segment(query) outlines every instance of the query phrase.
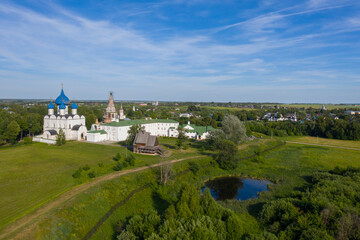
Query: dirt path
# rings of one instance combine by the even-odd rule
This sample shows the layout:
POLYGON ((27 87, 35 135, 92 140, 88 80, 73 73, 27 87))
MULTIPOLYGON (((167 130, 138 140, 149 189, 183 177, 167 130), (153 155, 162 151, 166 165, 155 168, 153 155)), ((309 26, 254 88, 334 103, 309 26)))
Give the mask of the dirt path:
POLYGON ((56 199, 45 204, 37 209, 33 212, 15 221, 4 227, 1 231, 0 235, 0 239, 3 239, 14 233, 18 230, 30 224, 32 225, 26 230, 32 230, 37 224, 37 219, 47 213, 53 209, 58 207, 65 202, 75 196, 85 191, 94 186, 99 184, 116 178, 128 174, 138 172, 148 169, 153 168, 172 163, 180 162, 186 160, 204 157, 205 156, 194 156, 196 157, 191 157, 179 159, 176 159, 147 166, 116 172, 103 176, 94 179, 93 181, 77 186, 70 190, 62 194, 56 199))
POLYGON ((308 145, 317 146, 324 147, 337 148, 342 149, 353 150, 360 151, 360 149, 358 148, 345 147, 339 146, 325 145, 310 143, 299 142, 289 141, 285 141, 288 143, 299 144, 304 145, 308 145))

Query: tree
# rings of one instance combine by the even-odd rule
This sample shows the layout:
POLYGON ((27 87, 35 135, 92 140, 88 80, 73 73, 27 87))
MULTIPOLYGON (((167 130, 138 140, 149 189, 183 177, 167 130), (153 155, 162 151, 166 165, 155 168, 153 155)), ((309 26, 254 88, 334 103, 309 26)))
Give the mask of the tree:
POLYGON ((183 129, 185 128, 179 126, 177 130, 178 132, 178 137, 177 144, 179 148, 183 146, 184 140, 188 139, 187 138, 186 133, 186 129, 183 129))
POLYGON ((41 115, 39 114, 34 113, 30 113, 26 118, 27 125, 29 132, 29 136, 31 133, 34 137, 35 134, 41 133, 42 129, 42 125, 43 119, 41 115))
POLYGON ((238 117, 231 115, 227 115, 222 122, 222 130, 224 131, 226 138, 236 144, 242 143, 242 142, 246 141, 247 138, 246 133, 246 129, 244 123, 239 120, 238 117))
POLYGON ((128 131, 128 135, 129 134, 126 140, 126 144, 128 145, 132 145, 134 141, 136 136, 139 132, 144 130, 144 127, 140 126, 142 125, 136 124, 134 125, 132 125, 128 131))
POLYGON ((170 177, 172 170, 171 171, 172 167, 172 164, 168 163, 166 164, 164 164, 160 165, 160 182, 164 185, 166 185, 167 182, 170 177))
POLYGON ((9 142, 13 144, 15 143, 18 135, 19 135, 20 131, 20 127, 18 123, 14 120, 7 125, 7 129, 5 131, 5 137, 8 141, 9 142))
POLYGON ((215 150, 217 150, 220 145, 221 142, 226 139, 225 133, 221 130, 219 129, 214 130, 216 131, 211 131, 208 138, 207 137, 207 142, 210 147, 215 150))
POLYGON ((220 167, 227 170, 234 169, 236 168, 238 159, 237 156, 237 145, 235 145, 232 141, 228 140, 224 140, 219 143, 218 147, 219 151, 216 157, 216 160, 220 167))
POLYGON ((60 128, 60 130, 57 136, 56 141, 56 145, 60 146, 65 144, 66 143, 66 139, 64 131, 60 128))

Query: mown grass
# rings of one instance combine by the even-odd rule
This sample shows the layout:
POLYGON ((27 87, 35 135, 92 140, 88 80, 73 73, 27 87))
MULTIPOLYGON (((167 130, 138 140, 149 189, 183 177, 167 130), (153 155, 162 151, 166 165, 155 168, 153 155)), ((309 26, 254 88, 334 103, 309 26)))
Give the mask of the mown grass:
POLYGON ((360 149, 360 141, 342 140, 325 138, 321 138, 308 136, 291 136, 287 137, 279 138, 280 139, 289 141, 293 141, 297 142, 306 143, 316 144, 334 146, 345 147, 356 148, 360 149))
MULTIPOLYGON (((26 214, 62 193, 77 185, 91 180, 87 174, 93 171, 97 177, 103 175, 114 172, 113 167, 116 163, 112 159, 116 153, 120 153, 123 161, 125 157, 126 149, 120 146, 101 145, 82 142, 69 142, 63 146, 50 146, 40 143, 10 147, 0 148, 0 229, 9 223, 26 214), (87 165, 91 168, 86 171, 82 171, 82 177, 75 179, 71 176, 76 170, 87 165)), ((148 165, 156 163, 160 161, 160 156, 134 154, 136 159, 134 167, 128 167, 125 169, 148 165)), ((198 152, 195 147, 187 150, 179 150, 175 148, 169 158, 163 160, 177 159, 196 155, 198 152)), ((165 144, 174 141, 171 139, 159 140, 165 144)), ((133 154, 128 149, 127 154, 133 154)))

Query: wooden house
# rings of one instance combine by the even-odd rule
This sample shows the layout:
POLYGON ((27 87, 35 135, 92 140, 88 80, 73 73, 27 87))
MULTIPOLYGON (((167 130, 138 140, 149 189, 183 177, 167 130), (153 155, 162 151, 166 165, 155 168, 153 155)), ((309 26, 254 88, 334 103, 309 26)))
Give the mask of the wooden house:
POLYGON ((153 154, 162 154, 162 150, 159 144, 157 136, 152 135, 151 136, 149 132, 144 131, 140 131, 136 136, 133 145, 133 151, 134 153, 153 154))

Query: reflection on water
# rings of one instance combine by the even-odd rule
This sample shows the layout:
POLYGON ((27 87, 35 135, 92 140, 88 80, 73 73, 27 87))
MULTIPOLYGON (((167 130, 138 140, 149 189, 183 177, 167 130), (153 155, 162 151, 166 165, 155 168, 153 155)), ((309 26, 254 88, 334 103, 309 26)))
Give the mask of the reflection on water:
POLYGON ((245 200, 253 198, 258 198, 257 193, 268 190, 267 184, 273 184, 267 180, 258 180, 245 178, 235 177, 220 177, 222 178, 217 178, 213 180, 206 182, 205 187, 202 188, 203 193, 207 187, 209 188, 212 196, 214 199, 219 200, 233 199, 240 200, 245 200))

